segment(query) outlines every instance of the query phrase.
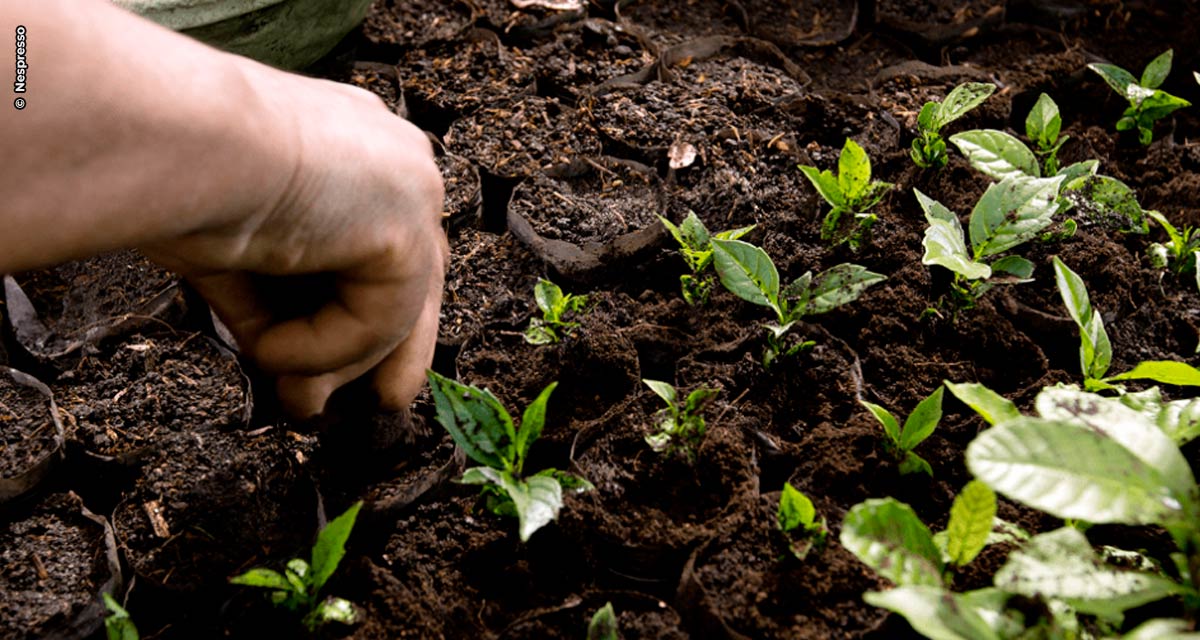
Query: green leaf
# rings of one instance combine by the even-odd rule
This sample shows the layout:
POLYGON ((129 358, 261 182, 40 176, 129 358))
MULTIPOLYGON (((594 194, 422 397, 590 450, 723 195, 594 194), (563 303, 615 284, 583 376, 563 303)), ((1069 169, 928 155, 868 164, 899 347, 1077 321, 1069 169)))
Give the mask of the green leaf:
POLYGON ((871 167, 869 158, 863 148, 851 139, 847 138, 839 155, 839 164, 838 185, 848 206, 855 207, 865 194, 871 177, 871 167))
POLYGON ((1085 175, 1065 184, 1061 195, 1077 210, 1079 215, 1091 221, 1128 232, 1143 234, 1148 232, 1146 213, 1140 205, 1134 191, 1121 181, 1107 176, 1085 175))
POLYGON ((930 532, 909 506, 892 498, 867 500, 853 507, 845 517, 840 538, 841 544, 882 576, 901 586, 912 585, 943 586, 941 556, 930 532))
POLYGON ((499 471, 490 467, 473 467, 465 470, 462 476, 458 481, 463 484, 474 485, 488 485, 493 484, 499 486, 500 480, 499 471))
POLYGON ((613 606, 611 602, 607 602, 605 606, 598 610, 591 619, 587 631, 587 640, 619 640, 619 629, 616 615, 613 606))
POLYGON ((841 189, 839 181, 829 170, 821 171, 814 167, 801 165, 799 168, 812 184, 822 198, 832 206, 836 208, 846 206, 847 200, 841 189))
POLYGON ((516 458, 515 463, 515 470, 519 473, 522 469, 524 461, 533 442, 540 437, 544 427, 546 410, 546 405, 551 394, 557 386, 558 382, 551 382, 524 411, 520 427, 515 439, 516 458))
POLYGON ((283 575, 276 571, 264 568, 253 568, 246 572, 237 576, 230 578, 229 582, 233 584, 286 591, 292 591, 292 584, 283 575))
POLYGON ((1056 174, 1064 178, 1063 185, 1071 184, 1076 179, 1096 174, 1100 161, 1092 159, 1074 163, 1060 169, 1056 174))
POLYGON ((710 235, 706 227, 694 211, 689 210, 688 214, 682 222, 679 230, 682 238, 683 243, 694 251, 704 251, 708 249, 710 241, 710 235))
POLYGON ((948 537, 947 551, 953 564, 960 567, 966 566, 980 553, 987 543, 992 531, 997 505, 995 493, 985 484, 977 480, 973 480, 966 485, 953 502, 947 527, 948 537))
POLYGON ((978 383, 953 383, 945 380, 946 387, 961 401, 976 412, 988 423, 994 425, 1000 422, 1017 417, 1021 415, 1015 404, 997 393, 978 383))
POLYGON ((1039 147, 1048 148, 1054 145, 1058 138, 1061 130, 1062 120, 1058 106, 1047 94, 1042 93, 1026 118, 1025 127, 1027 137, 1039 147))
POLYGON ((1042 390, 1035 400, 1035 407, 1042 418, 1069 422, 1114 440, 1142 462, 1161 473, 1165 482, 1178 496, 1187 496, 1195 486, 1195 480, 1188 463, 1172 440, 1158 427, 1154 418, 1129 406, 1121 398, 1107 398, 1068 387, 1049 387, 1042 390))
POLYGON ((904 457, 899 466, 898 471, 900 475, 908 475, 916 473, 923 473, 931 477, 933 474, 932 468, 926 460, 912 451, 906 451, 904 457))
POLYGON ((644 379, 641 381, 657 395, 666 402, 666 404, 673 408, 676 406, 677 392, 673 385, 669 383, 655 380, 644 379))
POLYGON ((1094 63, 1086 66, 1091 70, 1097 73, 1111 88, 1122 96, 1125 96, 1130 85, 1136 84, 1136 80, 1129 72, 1124 69, 1114 65, 1101 63, 1094 63))
POLYGON ((810 499, 804 494, 795 488, 789 483, 785 482, 781 495, 777 513, 778 526, 784 532, 790 532, 802 526, 806 529, 814 523, 816 515, 815 507, 810 499))
POLYGON ((311 560, 312 575, 309 579, 313 593, 319 592, 338 566, 345 554, 345 543, 349 538, 357 516, 363 504, 361 500, 355 503, 342 514, 327 523, 318 535, 312 551, 311 560))
POLYGON ((437 420, 450 434, 457 445, 472 459, 482 464, 499 469, 510 468, 515 460, 514 442, 516 438, 515 428, 511 417, 498 400, 487 390, 463 384, 440 375, 431 370, 426 370, 437 411, 437 420))
POLYGON ((1156 89, 1161 86, 1168 76, 1172 67, 1173 57, 1173 49, 1168 49, 1150 62, 1144 69, 1139 84, 1147 88, 1156 89))
POLYGON ((756 228, 756 225, 749 225, 749 226, 723 231, 717 233, 714 237, 723 240, 735 240, 745 236, 756 228))
POLYGON ((995 84, 969 82, 955 87, 946 97, 937 110, 935 130, 939 131, 948 124, 961 117, 987 99, 996 89, 995 84))
POLYGON ((1167 232, 1170 242, 1173 247, 1177 248, 1186 244, 1183 237, 1175 226, 1171 224, 1169 220, 1161 213, 1157 211, 1151 210, 1145 213, 1161 226, 1167 232))
POLYGON ((1188 621, 1179 619, 1169 619, 1157 618, 1143 623, 1131 631, 1121 636, 1121 640, 1200 640, 1200 632, 1189 631, 1191 625, 1188 621))
MULTIPOLYGON (((940 124, 938 121, 938 114, 940 107, 940 103, 932 101, 927 101, 922 107, 918 114, 917 122, 918 128, 921 132, 929 132, 936 133, 940 128, 940 124)), ((914 143, 919 143, 919 141, 914 141, 914 143)))
POLYGON ((1079 327, 1081 343, 1080 350, 1081 371, 1086 378, 1093 379, 1101 379, 1110 367, 1112 354, 1110 341, 1106 333, 1100 313, 1092 308, 1086 288, 1081 278, 1055 255, 1053 259, 1057 286, 1069 314, 1079 327))
POLYGON ((1152 380, 1160 383, 1181 386, 1200 386, 1200 370, 1185 363, 1173 361, 1142 361, 1133 370, 1106 378, 1105 381, 1112 381, 1142 379, 1152 380))
POLYGON ((695 415, 706 406, 720 394, 720 390, 712 388, 700 387, 689 393, 684 402, 683 413, 687 415, 695 415))
POLYGON ((102 592, 102 597, 105 607, 111 613, 105 619, 106 636, 107 640, 139 640, 139 633, 128 612, 107 592, 102 592))
POLYGON ((357 615, 353 606, 349 601, 342 598, 328 598, 316 606, 311 615, 318 626, 331 622, 336 622, 347 625, 353 625, 357 620, 357 615))
POLYGON ((557 333, 540 318, 531 318, 529 326, 522 335, 526 342, 533 345, 541 345, 558 343, 559 339, 557 333))
MULTIPOLYGON (((560 287, 548 280, 544 279, 539 279, 534 290, 535 302, 537 306, 542 312, 548 316, 552 316, 561 304, 563 297, 563 293, 560 287)), ((554 318, 547 317, 547 320, 553 319, 557 319, 556 315, 554 318)))
MULTIPOLYGON (((664 216, 658 214, 657 218, 664 227, 676 241, 679 246, 684 249, 691 248, 684 236, 681 229, 664 216)), ((694 212, 689 212, 689 214, 694 214, 694 212)))
POLYGON ((1010 554, 1007 562, 995 575, 995 585, 1003 590, 1023 596, 1060 599, 1079 611, 1111 619, 1130 609, 1178 593, 1179 587, 1166 579, 1152 574, 1121 570, 1104 565, 1082 532, 1069 526, 1033 537, 1026 545, 1010 554))
POLYGON ((512 500, 519 519, 519 539, 525 543, 533 533, 555 519, 562 505, 562 488, 557 479, 545 476, 533 476, 523 480, 516 479, 509 472, 499 472, 499 483, 512 500))
POLYGON ((1006 256, 992 263, 991 267, 994 274, 1007 274, 1021 283, 1030 281, 1035 265, 1029 260, 1019 256, 1006 256))
POLYGON ((1191 106, 1189 101, 1159 90, 1155 91, 1139 101, 1137 120, 1140 125, 1149 125, 1164 118, 1177 110, 1191 106))
POLYGON ((983 432, 969 444, 966 454, 968 470, 999 493, 1060 518, 1084 520, 1099 523, 1154 524, 1180 518, 1181 498, 1175 495, 1160 471, 1149 467, 1128 449, 1106 435, 1067 421, 1028 417, 1020 417, 1002 423, 983 432))
POLYGON ((988 129, 967 131, 953 135, 948 139, 955 144, 975 169, 999 181, 1009 177, 1040 177, 1040 170, 1038 160, 1032 151, 1016 138, 1002 131, 988 129))
POLYGON ((1136 411, 1147 420, 1155 424, 1180 447, 1200 435, 1200 398, 1185 399, 1168 402, 1163 402, 1159 387, 1152 387, 1142 392, 1124 394, 1114 399, 1123 405, 1136 411))
POLYGON ((740 240, 713 240, 715 266, 722 283, 733 294, 751 303, 773 308, 782 316, 779 306, 779 276, 775 266, 768 255, 760 248, 740 240))
POLYGON ((866 592, 863 597, 868 604, 895 612, 904 617, 913 629, 923 636, 932 640, 1001 640, 1002 638, 985 620, 976 609, 964 602, 962 596, 937 586, 900 586, 884 592, 866 592))
POLYGON ((859 265, 844 263, 835 266, 817 275, 812 284, 810 297, 806 306, 801 309, 801 315, 814 315, 824 313, 858 299, 867 288, 886 279, 883 275, 872 272, 859 265))
POLYGON ((970 280, 990 278, 992 270, 988 265, 972 260, 967 250, 961 225, 956 215, 938 202, 930 198, 918 190, 914 189, 918 201, 925 212, 925 216, 929 225, 926 229, 923 241, 924 252, 922 263, 928 265, 940 265, 970 280))
POLYGON ((594 490, 595 486, 588 480, 580 476, 565 471, 561 471, 553 468, 549 468, 538 472, 535 476, 544 476, 556 479, 564 492, 577 493, 581 493, 594 490))
POLYGON ((870 411, 873 416, 880 422, 884 429, 885 433, 890 441, 899 449, 900 435, 900 426, 893 414, 881 406, 864 400, 859 400, 859 403, 870 411))
POLYGON ((939 386, 931 395, 921 401, 908 417, 905 422, 899 436, 899 447, 905 451, 910 451, 931 435, 937 426, 942 416, 942 400, 945 387, 939 386))
POLYGON ((998 254, 1033 238, 1050 224, 1057 209, 1056 201, 1062 177, 1043 178, 1010 177, 990 186, 974 207, 969 224, 970 237, 976 258, 998 254))

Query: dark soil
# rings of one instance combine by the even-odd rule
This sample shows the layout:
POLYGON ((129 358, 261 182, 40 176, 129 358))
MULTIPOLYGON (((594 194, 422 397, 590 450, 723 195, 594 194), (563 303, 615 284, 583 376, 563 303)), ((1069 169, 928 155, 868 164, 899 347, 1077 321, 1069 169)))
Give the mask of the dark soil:
MULTIPOLYGON (((336 415, 315 426, 290 424, 272 409, 270 386, 254 378, 259 408, 238 363, 209 342, 211 328, 168 290, 174 279, 131 253, 17 277, 33 314, 7 300, 0 360, 31 371, 53 388, 68 434, 67 458, 33 494, 2 505, 0 527, 23 544, 40 544, 41 505, 72 489, 96 513, 109 513, 135 582, 128 605, 146 637, 276 637, 295 633, 295 622, 225 580, 236 572, 305 555, 321 518, 367 499, 347 557, 327 590, 356 602, 363 622, 324 635, 363 638, 579 638, 595 609, 613 601, 625 638, 912 638, 904 620, 863 604, 861 592, 887 586, 835 542, 845 513, 863 499, 890 495, 909 503, 935 530, 944 527, 954 495, 969 479, 962 453, 984 423, 952 399, 936 433, 918 448, 934 477, 901 476, 861 398, 904 414, 945 380, 982 382, 1028 409, 1042 385, 1079 382, 1077 333, 1053 283, 1051 259, 1056 254, 1083 277, 1113 339, 1115 372, 1150 358, 1200 363, 1200 295, 1193 279, 1160 274, 1144 256, 1161 231, 1135 236, 1085 222, 1073 238, 1028 244, 1021 253, 1036 264, 1033 283, 994 288, 970 311, 949 308, 949 273, 920 265, 925 222, 911 191, 919 189, 965 217, 989 183, 955 152, 941 171, 920 171, 908 157, 919 107, 965 81, 994 82, 997 93, 945 133, 986 126, 1024 135, 1024 116, 1042 91, 1058 101, 1069 140, 1059 157, 1067 163, 1096 157, 1102 171, 1133 186, 1143 203, 1181 224, 1200 225, 1200 112, 1193 107, 1158 125, 1150 148, 1112 130, 1124 105, 1085 65, 1102 59, 1136 70, 1168 46, 1176 48, 1175 69, 1164 88, 1200 105, 1195 2, 881 0, 875 16, 854 15, 852 2, 728 0, 590 1, 584 14, 519 9, 503 0, 378 0, 366 24, 318 69, 322 74, 369 89, 432 135, 446 180, 450 262, 435 369, 493 391, 515 415, 555 380, 544 437, 533 447, 528 468, 563 468, 590 478, 597 490, 568 497, 559 521, 521 545, 513 522, 481 510, 474 489, 454 483, 466 463, 434 420, 429 395, 418 398, 413 417, 377 415, 348 393, 336 415), (717 287, 706 307, 689 307, 679 296, 684 263, 653 216, 681 220, 690 210, 714 231, 755 224, 749 239, 771 254, 784 282, 849 261, 888 276, 855 302, 797 327, 816 347, 763 369, 765 311, 717 287), (896 184, 874 211, 880 218, 860 250, 822 243, 818 226, 827 209, 795 165, 833 168, 847 136, 869 151, 875 178, 896 184), (707 414, 709 434, 693 458, 658 456, 644 442, 660 404, 641 378, 721 390, 707 414), (531 346, 520 336, 534 312, 533 287, 542 276, 591 299, 578 327, 557 345, 531 346), (777 492, 786 480, 810 495, 832 529, 829 544, 798 562, 773 528, 777 492), (151 308, 151 324, 112 323, 151 308)), ((4 420, 0 466, 15 466, 49 445, 43 419, 4 420)), ((26 631, 49 605, 12 598, 28 587, 0 587, 0 626, 26 631)), ((1096 529, 1095 538, 1164 556, 1170 544, 1154 532, 1096 529)), ((10 415, 43 415, 43 397, 0 382, 0 398, 10 415)), ((984 586, 1011 549, 997 545, 957 580, 965 588, 984 586)), ((1038 532, 1058 525, 1050 519, 1002 500, 1000 516, 1038 532)), ((95 598, 100 582, 91 578, 55 607, 95 598)), ((19 564, 3 580, 29 579, 27 556, 19 564)))

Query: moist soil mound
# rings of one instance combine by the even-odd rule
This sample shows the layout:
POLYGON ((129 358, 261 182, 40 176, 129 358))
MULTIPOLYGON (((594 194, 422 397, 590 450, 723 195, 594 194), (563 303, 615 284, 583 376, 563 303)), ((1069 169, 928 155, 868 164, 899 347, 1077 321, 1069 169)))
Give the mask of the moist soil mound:
MULTIPOLYGON (((1196 3, 1020 0, 834 2, 727 0, 601 0, 565 13, 497 0, 377 0, 365 25, 314 71, 368 89, 431 134, 445 178, 451 254, 435 370, 492 390, 514 416, 555 380, 543 437, 531 450, 528 469, 565 469, 591 479, 596 490, 567 496, 559 521, 519 543, 514 522, 483 510, 475 488, 455 483, 467 462, 437 424, 429 394, 419 397, 411 415, 383 415, 355 391, 337 396, 329 416, 312 424, 293 424, 275 410, 270 381, 215 345, 207 310, 163 272, 131 252, 15 276, 0 309, 0 360, 39 379, 54 393, 66 445, 57 444, 47 396, 0 379, 0 465, 5 473, 61 446, 56 465, 0 507, 4 584, 0 584, 0 627, 37 635, 98 598, 103 541, 62 497, 73 490, 93 513, 111 514, 123 564, 134 578, 127 605, 146 638, 251 637, 300 633, 294 619, 274 613, 261 594, 228 585, 231 574, 304 556, 320 524, 358 499, 367 500, 346 557, 326 590, 356 603, 359 624, 322 630, 321 636, 365 638, 580 638, 595 610, 612 601, 626 638, 909 638, 904 620, 862 603, 861 593, 887 585, 836 543, 845 512, 863 499, 892 496, 907 502, 936 530, 944 527, 954 495, 969 479, 962 453, 984 423, 951 398, 937 432, 918 448, 934 476, 902 476, 861 399, 904 415, 945 380, 983 382, 1027 410, 1041 385, 1080 382, 1077 333, 1056 291, 1050 259, 1057 255, 1083 277, 1112 337, 1114 372, 1151 358, 1200 363, 1200 296, 1194 279, 1152 269, 1145 252, 1164 233, 1129 234, 1084 220, 1075 236, 1025 245, 1034 282, 991 289, 972 310, 951 308, 949 272, 920 264, 925 223, 914 187, 965 217, 989 183, 952 148, 948 167, 922 172, 908 157, 920 106, 965 81, 993 82, 998 92, 944 133, 988 126, 1024 136, 1024 116, 1043 91, 1057 100, 1063 118, 1063 164, 1092 158, 1179 226, 1200 224, 1200 110, 1186 108, 1158 125, 1149 148, 1113 128, 1125 105, 1085 64, 1105 60, 1136 71, 1166 47, 1175 47, 1175 69, 1163 89, 1199 104, 1196 3), (770 253, 784 282, 849 261, 888 276, 855 302, 796 326, 813 347, 763 368, 765 310, 716 286, 706 306, 688 306, 679 295, 685 264, 654 215, 680 222, 692 210, 714 231, 756 225, 748 239, 770 253), (870 153, 874 177, 896 185, 873 211, 879 219, 858 250, 821 242, 819 223, 828 210, 795 165, 832 169, 848 136, 870 153), (694 454, 658 455, 645 442, 661 404, 642 378, 720 390, 706 412, 708 436, 694 454), (773 526, 778 491, 786 480, 810 495, 831 527, 828 545, 796 561, 773 526), (536 346, 524 341, 539 277, 591 299, 559 344, 536 346), (52 602, 37 567, 59 559, 73 566, 52 602)), ((1167 556, 1164 536, 1095 529, 1096 539, 1167 556)), ((983 587, 1011 549, 990 547, 961 584, 983 587)), ((1002 499, 1000 516, 1037 532, 1059 524, 1002 499)))

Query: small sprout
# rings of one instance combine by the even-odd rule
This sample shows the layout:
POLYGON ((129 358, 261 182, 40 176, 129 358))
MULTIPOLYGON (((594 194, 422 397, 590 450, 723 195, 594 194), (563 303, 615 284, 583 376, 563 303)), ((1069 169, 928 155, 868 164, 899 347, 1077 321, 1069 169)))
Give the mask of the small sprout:
POLYGON ((989 186, 972 211, 969 224, 970 252, 967 247, 962 226, 956 214, 918 190, 913 190, 928 222, 923 241, 924 252, 922 264, 941 266, 954 272, 951 290, 954 301, 962 308, 971 308, 982 295, 996 284, 1012 284, 1030 282, 1034 264, 1023 257, 1011 255, 989 261, 984 261, 1035 238, 1050 225, 1058 206, 1056 202, 1063 177, 1037 178, 1011 176, 989 186))
POLYGON ((719 394, 719 390, 701 387, 691 392, 680 403, 678 391, 669 383, 660 381, 644 379, 643 383, 648 387, 666 403, 666 407, 655 414, 655 431, 644 438, 654 451, 668 454, 678 451, 683 452, 689 463, 694 462, 696 454, 706 432, 706 424, 702 413, 711 401, 719 394))
POLYGON ((798 560, 804 560, 813 548, 824 546, 828 533, 825 517, 817 520, 815 507, 809 498, 790 484, 785 482, 781 495, 777 513, 777 527, 787 538, 790 551, 798 560))
POLYGON ((1169 75, 1173 60, 1173 49, 1168 49, 1149 63, 1144 69, 1140 81, 1123 68, 1110 64, 1097 63, 1089 64, 1088 68, 1100 75, 1107 84, 1130 104, 1116 124, 1117 131, 1137 130, 1139 142, 1148 146, 1152 141, 1154 124, 1179 109, 1190 106, 1190 102, 1158 89, 1169 75))
POLYGON ((139 640, 139 633, 128 612, 107 592, 103 592, 102 597, 105 607, 111 613, 105 618, 106 640, 139 640))
POLYGON ((712 276, 707 273, 713 260, 712 238, 727 240, 739 239, 754 229, 754 225, 711 234, 696 214, 690 210, 688 215, 678 227, 662 216, 658 218, 679 245, 680 251, 691 273, 682 275, 680 279, 683 298, 689 304, 695 306, 703 305, 707 302, 714 282, 712 276))
POLYGON ((1142 361, 1128 372, 1106 377, 1112 358, 1112 347, 1100 313, 1091 306, 1089 296, 1083 280, 1055 255, 1053 261, 1058 289, 1070 315, 1080 329, 1080 361, 1086 390, 1095 391, 1122 388, 1112 383, 1127 380, 1140 379, 1181 386, 1200 386, 1200 371, 1186 363, 1174 361, 1142 361))
POLYGON ((966 485, 953 502, 946 531, 946 544, 945 551, 949 559, 949 564, 958 568, 964 567, 974 560, 988 543, 993 531, 997 506, 996 495, 987 485, 977 480, 973 480, 966 485))
POLYGON ((1058 105, 1047 94, 1042 93, 1027 116, 1025 124, 1026 135, 1034 145, 1034 153, 1043 158, 1043 166, 1046 174, 1052 175, 1058 172, 1059 168, 1057 154, 1063 145, 1069 140, 1070 136, 1060 136, 1062 121, 1058 105))
POLYGON ((996 89, 995 85, 988 83, 965 83, 954 88, 941 103, 931 101, 924 104, 918 115, 918 137, 912 142, 911 157, 919 168, 941 168, 947 164, 946 144, 940 133, 945 126, 961 117, 987 99, 996 89))
POLYGON ((589 297, 581 295, 564 294, 559 286, 545 279, 539 279, 534 291, 536 305, 542 313, 542 318, 531 318, 529 326, 524 333, 524 338, 528 343, 536 345, 555 344, 578 327, 580 323, 564 320, 568 313, 577 314, 583 311, 589 297))
POLYGON ((821 239, 834 245, 849 242, 852 249, 858 249, 877 218, 874 214, 868 213, 894 185, 880 181, 871 181, 871 161, 863 148, 848 137, 839 155, 838 172, 836 177, 828 170, 821 171, 812 166, 799 166, 801 170, 824 200, 832 207, 822 223, 821 239))
POLYGON ((594 488, 586 479, 550 467, 531 475, 525 475, 523 467, 532 444, 542 435, 548 399, 558 383, 549 384, 525 410, 518 430, 510 414, 490 391, 454 381, 428 369, 427 374, 437 410, 437 420, 469 458, 483 465, 466 469, 459 483, 480 485, 485 507, 497 515, 518 517, 520 541, 525 542, 536 531, 556 518, 561 508, 564 491, 585 491, 594 488))
POLYGON ((796 323, 806 316, 824 313, 858 299, 866 288, 885 279, 883 275, 872 272, 861 266, 852 264, 840 264, 813 277, 811 270, 786 286, 781 287, 778 271, 768 255, 760 248, 740 240, 713 240, 715 265, 722 284, 732 293, 745 301, 772 309, 776 314, 777 323, 766 323, 767 334, 763 360, 764 366, 769 367, 778 356, 790 356, 815 345, 813 341, 787 341, 787 336, 796 323))
POLYGON ((587 640, 618 640, 620 636, 617 618, 613 606, 611 602, 607 602, 605 606, 599 609, 593 616, 588 626, 587 633, 587 640))
POLYGON ((309 560, 294 558, 287 563, 284 573, 265 568, 254 568, 230 579, 230 583, 272 590, 269 597, 275 605, 294 612, 304 612, 303 624, 311 632, 329 622, 352 624, 356 621, 356 614, 350 602, 340 598, 321 598, 321 590, 337 568, 345 554, 345 544, 349 537, 362 504, 360 500, 336 518, 328 522, 318 535, 309 560))
POLYGON ((1147 251, 1150 256, 1152 266, 1161 269, 1168 269, 1178 276, 1195 271, 1197 263, 1200 259, 1200 231, 1186 224, 1181 231, 1170 223, 1163 214, 1156 211, 1145 212, 1165 230, 1169 238, 1166 243, 1153 243, 1147 251))
POLYGON ((880 406, 863 400, 859 401, 883 426, 889 451, 900 465, 900 475, 920 472, 932 476, 932 470, 928 462, 913 452, 914 448, 930 436, 938 425, 942 415, 942 401, 944 388, 939 386, 937 390, 920 402, 907 418, 902 428, 893 414, 880 406))

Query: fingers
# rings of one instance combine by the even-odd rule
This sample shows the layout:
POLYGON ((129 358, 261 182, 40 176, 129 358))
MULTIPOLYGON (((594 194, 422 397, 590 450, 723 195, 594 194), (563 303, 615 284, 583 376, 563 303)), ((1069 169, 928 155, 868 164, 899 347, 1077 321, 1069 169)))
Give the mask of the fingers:
POLYGON ((374 374, 374 385, 384 409, 399 410, 409 407, 426 381, 425 371, 431 366, 436 347, 442 292, 441 279, 439 275, 436 286, 431 287, 421 314, 408 337, 388 356, 377 367, 374 374))
POLYGON ((249 275, 243 272, 223 272, 207 275, 193 275, 186 278, 192 287, 207 301, 233 335, 238 344, 238 349, 248 349, 257 343, 259 337, 271 322, 271 312, 263 306, 249 275))

